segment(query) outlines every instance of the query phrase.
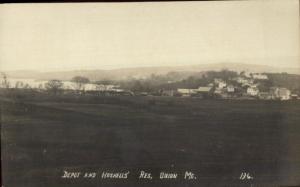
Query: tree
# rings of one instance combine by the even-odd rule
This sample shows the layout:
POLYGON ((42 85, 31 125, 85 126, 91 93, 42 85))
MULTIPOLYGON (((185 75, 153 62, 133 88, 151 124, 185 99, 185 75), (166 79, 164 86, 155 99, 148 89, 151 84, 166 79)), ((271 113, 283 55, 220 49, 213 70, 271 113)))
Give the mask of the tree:
POLYGON ((1 83, 2 87, 5 88, 9 88, 10 87, 10 83, 7 78, 6 74, 3 72, 0 74, 2 75, 2 79, 3 79, 1 83))
POLYGON ((259 90, 264 92, 268 92, 273 85, 274 87, 274 83, 270 80, 269 79, 267 80, 255 80, 254 83, 258 83, 258 88, 259 90))
POLYGON ((105 79, 104 80, 100 80, 95 82, 95 84, 102 85, 100 84, 105 85, 110 85, 115 84, 113 80, 105 79))
POLYGON ((62 81, 58 80, 51 80, 46 83, 45 84, 46 91, 47 90, 51 92, 55 95, 57 95, 58 92, 62 89, 63 85, 62 81))
POLYGON ((72 78, 71 82, 75 83, 74 84, 75 89, 78 91, 82 91, 83 89, 83 92, 85 88, 85 84, 89 83, 90 81, 88 78, 80 76, 76 76, 72 78))
POLYGON ((143 84, 142 85, 141 81, 138 80, 134 81, 131 88, 129 89, 135 92, 139 92, 144 91, 143 84))
POLYGON ((15 84, 15 88, 19 89, 17 88, 23 88, 24 87, 24 83, 21 81, 17 81, 15 84))
POLYGON ((241 71, 240 74, 240 76, 245 77, 246 72, 245 71, 241 71))
POLYGON ((236 72, 225 69, 224 69, 219 72, 220 76, 220 78, 221 78, 226 81, 230 80, 232 78, 237 77, 238 74, 236 72))

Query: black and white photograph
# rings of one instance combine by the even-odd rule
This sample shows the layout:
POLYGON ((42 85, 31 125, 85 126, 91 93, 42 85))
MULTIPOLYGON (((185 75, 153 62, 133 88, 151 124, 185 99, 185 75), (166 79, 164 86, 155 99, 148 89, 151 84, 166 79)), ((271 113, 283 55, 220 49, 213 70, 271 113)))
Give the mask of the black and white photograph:
POLYGON ((1 187, 300 187, 300 73, 299 0, 253 0, 243 1, 233 0, 229 1, 202 1, 84 2, 0 3, 0 113, 1 135, 1 187))

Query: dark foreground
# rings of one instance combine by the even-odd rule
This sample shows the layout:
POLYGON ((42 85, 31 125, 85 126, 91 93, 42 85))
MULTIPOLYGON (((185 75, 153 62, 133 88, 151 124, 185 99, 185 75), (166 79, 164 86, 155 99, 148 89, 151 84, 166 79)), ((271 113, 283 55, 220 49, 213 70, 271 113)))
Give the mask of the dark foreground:
POLYGON ((58 187, 63 186, 78 187, 101 186, 106 187, 110 186, 117 187, 151 186, 156 187, 170 186, 174 187, 195 186, 295 186, 300 184, 300 101, 281 102, 265 101, 204 100, 196 99, 168 98, 133 97, 73 98, 66 97, 62 98, 19 99, 15 101, 2 98, 1 107, 1 146, 3 187, 58 187), (83 178, 70 179, 62 178, 64 171, 96 172, 97 176, 93 179, 83 178), (102 171, 111 172, 130 172, 128 179, 101 179, 102 171), (167 172, 178 173, 178 179, 159 179, 160 172, 167 172), (139 179, 140 170, 152 173, 153 180, 139 179), (198 177, 193 180, 185 180, 183 176, 185 171, 191 171, 198 177), (249 173, 254 179, 239 180, 242 172, 249 173))

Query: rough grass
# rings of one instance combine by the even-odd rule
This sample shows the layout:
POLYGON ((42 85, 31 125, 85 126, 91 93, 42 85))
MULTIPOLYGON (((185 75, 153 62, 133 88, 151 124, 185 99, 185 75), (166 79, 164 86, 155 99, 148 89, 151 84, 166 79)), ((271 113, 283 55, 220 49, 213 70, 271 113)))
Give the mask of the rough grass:
POLYGON ((140 97, 57 97, 53 98, 42 96, 14 101, 8 100, 2 102, 1 140, 2 146, 2 166, 4 186, 52 186, 172 186, 227 186, 239 186, 253 184, 265 186, 294 185, 300 184, 300 125, 300 101, 283 102, 261 101, 205 100, 188 98, 140 97), (100 171, 109 169, 120 170, 131 170, 134 174, 126 181, 103 181, 99 179, 87 181, 79 179, 75 180, 64 180, 60 178, 64 170, 84 170, 100 171), (199 178, 195 181, 187 182, 180 179, 173 182, 160 181, 157 177, 160 171, 172 171, 181 173, 186 170, 195 172, 199 178), (139 181, 137 176, 139 169, 147 169, 151 171, 156 179, 146 183, 139 181), (254 175, 255 179, 250 182, 239 181, 238 177, 242 171, 247 171, 254 175))

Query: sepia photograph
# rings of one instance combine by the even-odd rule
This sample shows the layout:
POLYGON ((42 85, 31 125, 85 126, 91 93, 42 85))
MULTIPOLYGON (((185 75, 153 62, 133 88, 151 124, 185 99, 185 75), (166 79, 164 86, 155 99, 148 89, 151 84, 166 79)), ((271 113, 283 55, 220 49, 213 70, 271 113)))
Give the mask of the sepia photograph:
POLYGON ((1 135, 1 187, 300 187, 300 73, 299 0, 258 0, 238 1, 227 1, 92 2, 46 3, 0 3, 0 113, 1 135))

